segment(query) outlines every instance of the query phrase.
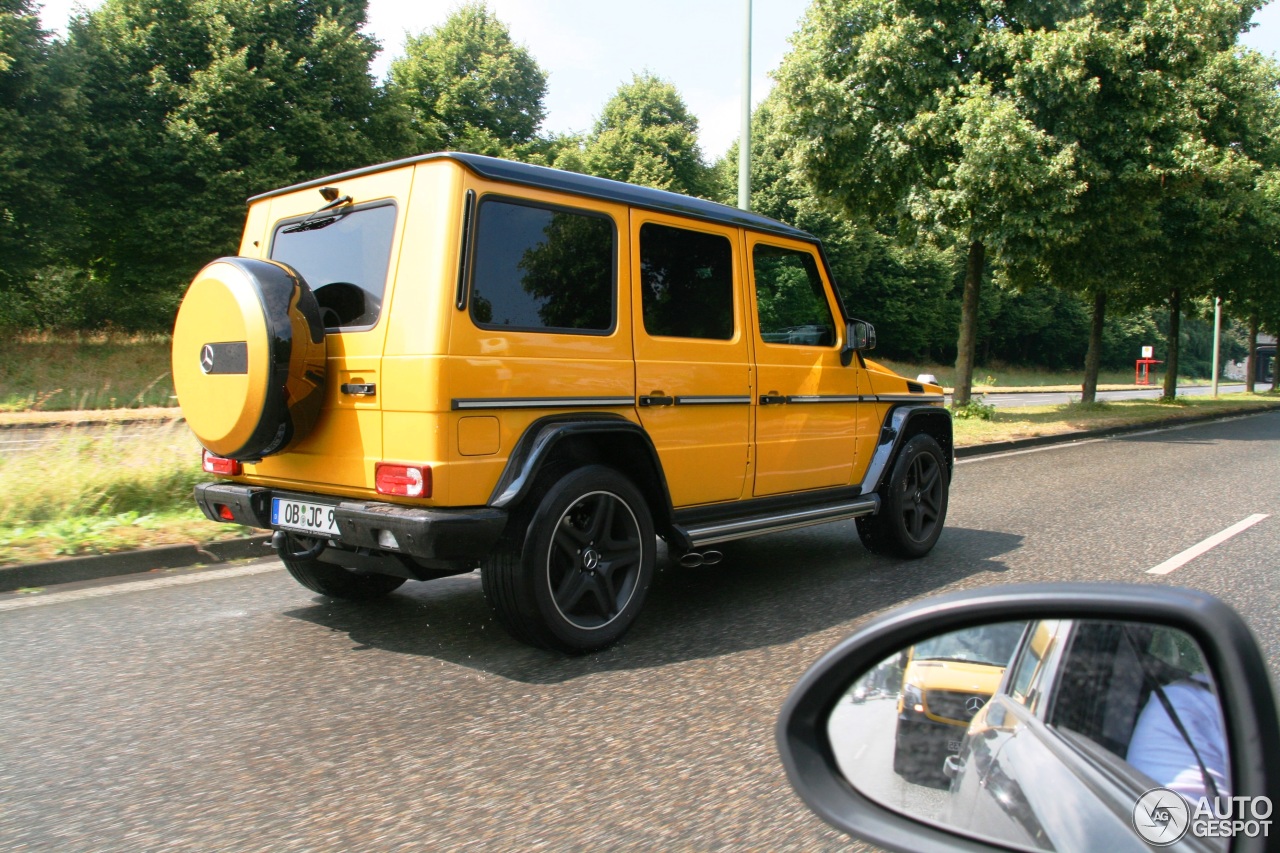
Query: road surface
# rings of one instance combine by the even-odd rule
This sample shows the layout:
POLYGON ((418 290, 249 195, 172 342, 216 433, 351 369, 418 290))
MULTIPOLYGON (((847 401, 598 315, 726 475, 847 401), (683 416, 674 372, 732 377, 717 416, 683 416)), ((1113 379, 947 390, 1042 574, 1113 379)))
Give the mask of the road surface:
POLYGON ((858 545, 852 522, 832 524, 726 545, 724 563, 694 570, 663 564, 639 622, 623 643, 604 653, 571 660, 514 643, 489 618, 476 574, 406 587, 381 602, 363 605, 329 602, 299 587, 274 561, 0 599, 0 850, 164 851, 729 850, 814 851, 851 849, 849 841, 808 812, 788 787, 773 744, 775 715, 792 684, 816 658, 874 613, 935 592, 1022 581, 1103 580, 1192 586, 1217 594, 1242 611, 1263 644, 1275 677, 1280 649, 1280 412, 1157 432, 963 460, 957 466, 947 529, 929 557, 911 563, 873 557, 858 545), (1147 571, 1254 514, 1266 518, 1161 577, 1147 571))

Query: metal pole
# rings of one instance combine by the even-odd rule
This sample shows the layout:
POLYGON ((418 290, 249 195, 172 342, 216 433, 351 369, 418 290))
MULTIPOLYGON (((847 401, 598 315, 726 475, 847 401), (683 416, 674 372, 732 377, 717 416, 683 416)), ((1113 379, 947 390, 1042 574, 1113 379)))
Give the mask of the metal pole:
POLYGON ((1212 395, 1214 399, 1218 397, 1221 326, 1221 297, 1215 297, 1214 326, 1212 368, 1212 395))
POLYGON ((752 32, 752 0, 745 0, 744 60, 742 83, 742 116, 738 172, 738 208, 745 210, 750 210, 750 158, 751 136, 751 54, 752 32))

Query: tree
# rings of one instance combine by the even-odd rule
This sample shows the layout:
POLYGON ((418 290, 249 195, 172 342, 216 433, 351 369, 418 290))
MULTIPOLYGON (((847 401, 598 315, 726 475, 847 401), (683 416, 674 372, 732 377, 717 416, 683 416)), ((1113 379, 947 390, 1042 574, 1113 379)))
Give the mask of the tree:
POLYGON ((1024 101, 1007 85, 1025 33, 1052 23, 1052 12, 1038 3, 1010 3, 993 12, 984 4, 959 0, 941 3, 918 0, 815 0, 779 73, 779 84, 803 165, 818 190, 839 199, 849 210, 878 218, 893 214, 904 225, 965 248, 966 270, 957 345, 955 404, 969 402, 981 288, 989 251, 997 260, 1006 248, 1031 239, 1070 212, 1086 186, 1080 178, 1076 146, 1035 123, 1024 101))
POLYGON ((77 216, 63 188, 72 181, 80 152, 74 134, 76 105, 65 62, 41 26, 31 0, 0 0, 0 175, 0 257, 0 292, 5 298, 0 320, 32 319, 44 326, 38 307, 39 295, 31 284, 38 271, 63 256, 76 239, 77 216), (15 311, 15 302, 21 303, 25 311, 15 311), (34 309, 35 317, 21 317, 34 309))
MULTIPOLYGON (((954 329, 957 305, 950 297, 956 264, 953 254, 927 244, 898 246, 889 235, 881 233, 867 216, 854 217, 845 209, 814 193, 808 178, 794 156, 794 143, 787 130, 786 108, 775 91, 762 102, 752 115, 752 210, 813 233, 822 240, 825 255, 848 312, 876 326, 879 352, 891 358, 922 358, 949 345, 947 328, 954 329)), ((729 205, 737 202, 737 143, 715 166, 716 199, 729 205)))
POLYGON ((88 163, 77 193, 86 215, 87 266, 115 295, 109 320, 133 327, 166 328, 184 285, 204 262, 235 251, 248 195, 304 179, 377 161, 378 98, 368 68, 378 46, 359 30, 365 21, 364 0, 169 0, 160 4, 138 0, 107 0, 99 9, 72 20, 68 45, 80 67, 88 163))
POLYGON ((388 90, 397 104, 407 112, 413 133, 414 153, 449 149, 510 156, 532 142, 545 115, 546 75, 526 48, 514 43, 506 26, 479 3, 459 7, 440 27, 406 40, 405 55, 391 64, 388 90))
POLYGON ((674 85, 647 73, 634 76, 630 83, 622 85, 608 102, 581 150, 565 152, 556 162, 557 166, 613 179, 707 198, 715 192, 711 171, 703 162, 698 140, 698 120, 688 109, 674 85))

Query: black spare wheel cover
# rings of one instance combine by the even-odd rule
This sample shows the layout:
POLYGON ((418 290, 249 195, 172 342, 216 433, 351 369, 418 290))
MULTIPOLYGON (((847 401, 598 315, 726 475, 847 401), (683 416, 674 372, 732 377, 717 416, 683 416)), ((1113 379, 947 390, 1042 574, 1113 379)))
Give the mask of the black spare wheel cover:
POLYGON ((286 450, 304 438, 313 427, 322 409, 326 370, 325 334, 316 297, 298 272, 282 263, 239 257, 224 257, 209 264, 196 275, 183 299, 175 323, 172 347, 172 366, 175 388, 183 415, 202 445, 218 456, 251 462, 286 450))

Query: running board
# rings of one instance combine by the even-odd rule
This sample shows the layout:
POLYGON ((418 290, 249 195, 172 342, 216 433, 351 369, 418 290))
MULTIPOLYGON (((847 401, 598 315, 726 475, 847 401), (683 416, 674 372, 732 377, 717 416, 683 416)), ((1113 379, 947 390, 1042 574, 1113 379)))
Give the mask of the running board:
POLYGON ((729 520, 687 526, 681 531, 695 549, 714 544, 766 533, 782 531, 873 514, 879 509, 879 499, 875 494, 843 502, 729 520))

